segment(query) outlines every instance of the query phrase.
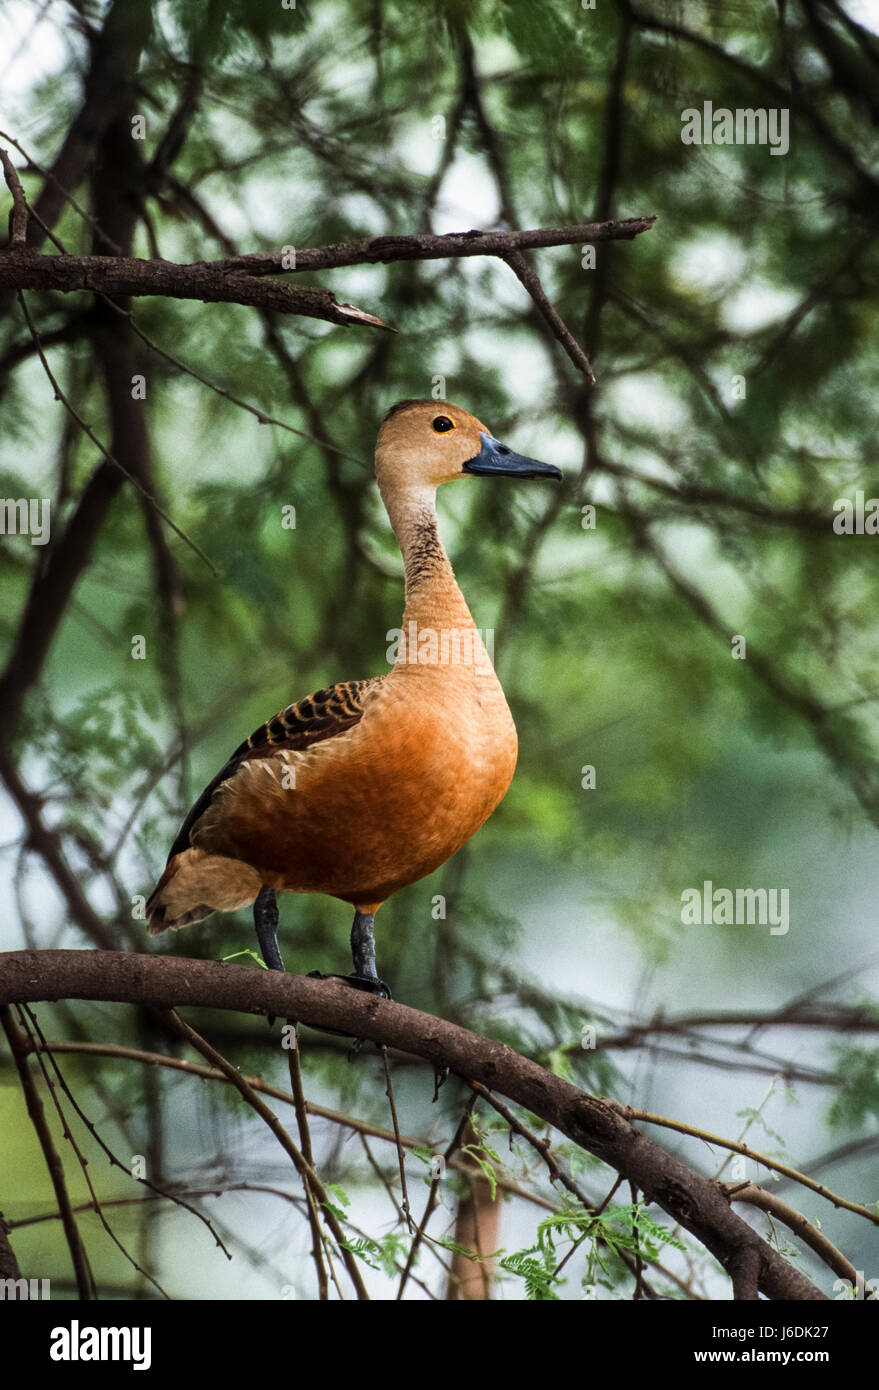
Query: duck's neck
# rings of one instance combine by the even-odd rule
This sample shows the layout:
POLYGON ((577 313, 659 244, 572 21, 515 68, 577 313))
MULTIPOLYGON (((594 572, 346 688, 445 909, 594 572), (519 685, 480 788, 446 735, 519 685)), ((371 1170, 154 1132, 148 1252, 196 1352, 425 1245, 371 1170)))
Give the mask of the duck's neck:
POLYGON ((414 485, 408 489, 382 491, 383 499, 404 560, 405 572, 405 606, 403 625, 413 621, 422 627, 440 630, 451 628, 474 628, 473 620, 456 580, 452 567, 439 535, 435 502, 435 487, 414 485))

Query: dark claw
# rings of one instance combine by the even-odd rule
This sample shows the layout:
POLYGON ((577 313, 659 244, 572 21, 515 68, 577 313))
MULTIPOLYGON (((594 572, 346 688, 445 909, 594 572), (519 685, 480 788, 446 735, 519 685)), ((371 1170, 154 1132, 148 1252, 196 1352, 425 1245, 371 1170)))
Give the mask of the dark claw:
POLYGON ((331 979, 340 979, 357 989, 389 999, 393 997, 389 986, 377 976, 362 975, 354 973, 347 975, 332 973, 326 973, 315 970, 308 973, 308 978, 331 979))

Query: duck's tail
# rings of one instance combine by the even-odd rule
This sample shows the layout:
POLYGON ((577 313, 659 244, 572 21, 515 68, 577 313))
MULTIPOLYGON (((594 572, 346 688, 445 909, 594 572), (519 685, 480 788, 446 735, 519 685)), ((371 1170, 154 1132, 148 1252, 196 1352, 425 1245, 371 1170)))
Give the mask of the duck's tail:
POLYGON ((215 911, 233 911, 253 903, 263 885, 257 870, 239 860, 209 853, 198 848, 191 848, 172 856, 146 906, 149 935, 156 935, 167 929, 176 930, 205 919, 215 911))

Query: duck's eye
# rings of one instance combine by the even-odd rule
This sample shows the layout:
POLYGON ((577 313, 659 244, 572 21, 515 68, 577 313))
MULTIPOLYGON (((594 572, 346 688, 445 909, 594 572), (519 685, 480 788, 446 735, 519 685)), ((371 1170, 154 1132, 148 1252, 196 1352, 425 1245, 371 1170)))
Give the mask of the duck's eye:
POLYGON ((432 423, 433 429, 437 432, 446 432, 455 428, 454 422, 447 417, 442 415, 435 418, 432 423))

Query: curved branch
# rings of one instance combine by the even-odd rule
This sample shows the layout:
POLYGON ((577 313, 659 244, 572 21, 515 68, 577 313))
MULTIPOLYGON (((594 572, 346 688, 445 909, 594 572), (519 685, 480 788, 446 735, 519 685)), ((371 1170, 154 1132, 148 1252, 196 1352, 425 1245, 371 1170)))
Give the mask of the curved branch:
POLYGON ((835 1274, 849 1280, 856 1287, 860 1298, 868 1297, 863 1277, 821 1231, 801 1213, 772 1193, 767 1191, 753 1182, 726 1182, 724 1186, 731 1200, 750 1204, 777 1218, 809 1246, 835 1274))
POLYGON ((879 1211, 872 1211, 862 1204, 852 1202, 829 1189, 795 1168, 757 1150, 739 1140, 732 1140, 697 1127, 667 1117, 626 1105, 625 1112, 633 1118, 700 1139, 708 1145, 720 1147, 749 1158, 761 1166, 778 1173, 822 1196, 833 1205, 861 1216, 875 1225, 879 1225, 879 1211))
POLYGON ((758 1288, 770 1298, 804 1300, 826 1297, 731 1210, 728 1197, 716 1184, 692 1170, 638 1130, 614 1103, 590 1096, 505 1045, 398 1003, 363 994, 334 979, 321 980, 213 962, 102 951, 26 950, 0 954, 0 1003, 50 1001, 75 998, 147 1005, 162 1009, 190 1005, 294 1018, 306 1025, 337 1030, 407 1051, 500 1093, 536 1114, 580 1146, 610 1165, 699 1240, 729 1272, 740 1268, 744 1249, 758 1252, 758 1288))

